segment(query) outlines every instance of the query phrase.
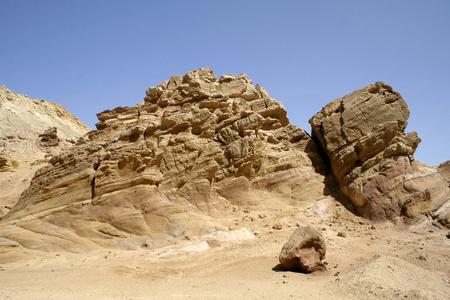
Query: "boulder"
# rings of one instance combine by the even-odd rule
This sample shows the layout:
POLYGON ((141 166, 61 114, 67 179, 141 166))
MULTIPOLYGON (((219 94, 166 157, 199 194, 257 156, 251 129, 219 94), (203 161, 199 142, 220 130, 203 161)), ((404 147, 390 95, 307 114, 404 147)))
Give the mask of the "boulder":
POLYGON ((320 232, 313 228, 308 226, 309 227, 300 227, 296 229, 288 241, 283 247, 279 256, 280 263, 288 270, 309 273, 319 270, 324 270, 325 267, 322 261, 325 257, 326 251, 326 246, 324 238, 320 232))
POLYGON ((0 156, 0 172, 4 172, 11 171, 18 167, 18 162, 12 159, 9 155, 3 154, 1 155, 0 156))
POLYGON ((446 217, 448 209, 436 213, 450 198, 446 181, 436 169, 417 162, 413 156, 420 140, 416 132, 404 133, 410 112, 404 99, 388 85, 381 82, 377 82, 331 102, 310 119, 313 139, 320 145, 330 162, 331 168, 343 194, 351 200, 356 211, 364 217, 376 220, 383 220, 387 219, 395 221, 401 216, 415 219, 419 219, 426 215, 430 215, 441 223, 447 224, 446 217))
POLYGON ((55 147, 59 145, 60 140, 57 135, 57 129, 56 127, 52 127, 48 129, 43 133, 39 135, 39 145, 43 147, 55 147))

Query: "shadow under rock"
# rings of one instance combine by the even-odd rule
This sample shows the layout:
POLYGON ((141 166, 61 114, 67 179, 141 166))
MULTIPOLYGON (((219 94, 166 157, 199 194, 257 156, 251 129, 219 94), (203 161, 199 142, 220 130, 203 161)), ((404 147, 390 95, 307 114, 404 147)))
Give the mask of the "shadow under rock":
POLYGON ((275 272, 289 272, 289 270, 285 268, 282 264, 279 264, 277 265, 271 269, 275 272))

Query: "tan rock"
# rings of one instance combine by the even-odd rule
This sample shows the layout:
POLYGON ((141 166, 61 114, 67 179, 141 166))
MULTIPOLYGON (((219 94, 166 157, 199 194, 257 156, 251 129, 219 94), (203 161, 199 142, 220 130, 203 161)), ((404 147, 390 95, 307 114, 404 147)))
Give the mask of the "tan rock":
POLYGON ((419 163, 412 158, 420 140, 415 132, 404 134, 409 114, 408 106, 399 93, 393 91, 391 87, 381 82, 378 82, 331 102, 311 119, 312 135, 320 144, 329 158, 332 170, 339 183, 342 192, 352 201, 355 208, 362 216, 377 220, 387 219, 395 220, 402 215, 412 218, 419 218, 425 214, 431 214, 443 205, 449 198, 449 191, 438 172, 432 168, 419 163))
POLYGON ((19 166, 19 163, 11 158, 9 155, 3 154, 4 155, 0 155, 0 172, 12 171, 13 170, 19 166))
POLYGON ((288 270, 310 273, 317 270, 321 270, 326 269, 321 261, 325 258, 326 250, 326 245, 322 234, 315 229, 309 226, 307 227, 301 227, 296 229, 288 241, 283 247, 279 256, 280 263, 288 270))
POLYGON ((43 166, 51 156, 75 144, 79 138, 91 130, 77 118, 60 105, 43 100, 30 98, 25 95, 15 93, 4 86, 0 86, 0 146, 2 158, 0 158, 0 169, 15 172, 0 172, 0 189, 4 190, 0 197, 0 207, 6 206, 13 206, 18 200, 24 188, 28 187, 31 179, 38 166, 43 166))
MULTIPOLYGON (((284 107, 260 87, 256 89, 245 74, 222 76, 219 81, 211 70, 206 68, 189 72, 184 76, 172 76, 170 80, 147 90, 145 100, 134 107, 117 108, 100 113, 96 131, 90 132, 87 139, 80 140, 73 149, 52 157, 49 166, 39 170, 15 207, 2 219, 1 223, 17 226, 32 216, 55 226, 68 229, 79 237, 104 247, 122 245, 118 240, 136 238, 145 245, 149 238, 154 247, 188 235, 190 239, 219 230, 228 230, 227 219, 236 212, 236 207, 266 209, 281 204, 305 208, 312 205, 319 197, 323 197, 324 177, 315 170, 323 165, 314 143, 304 131, 289 122, 284 107)), ((8 238, 14 240, 16 230, 8 238)))
POLYGON ((438 172, 444 177, 449 184, 450 187, 450 161, 446 161, 438 165, 437 168, 438 172))
POLYGON ((52 127, 48 129, 43 133, 39 135, 39 145, 43 147, 54 147, 59 145, 60 140, 57 135, 57 127, 52 127))

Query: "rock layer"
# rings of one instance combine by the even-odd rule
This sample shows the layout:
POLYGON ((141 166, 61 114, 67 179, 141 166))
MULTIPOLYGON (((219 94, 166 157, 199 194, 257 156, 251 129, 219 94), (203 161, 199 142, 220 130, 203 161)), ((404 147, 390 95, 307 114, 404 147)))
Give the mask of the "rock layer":
MULTIPOLYGON (((431 216, 449 200, 449 192, 442 177, 435 169, 419 163, 414 160, 413 155, 419 143, 420 139, 415 132, 405 133, 409 111, 406 103, 399 93, 395 92, 391 87, 381 82, 378 82, 331 102, 327 105, 310 120, 313 138, 318 141, 329 159, 332 171, 339 183, 341 190, 352 202, 355 208, 362 216, 377 220, 389 219, 395 220, 402 215, 413 218, 426 214, 431 216)), ((441 223, 448 224, 447 217, 433 215, 441 223)))
MULTIPOLYGON (((183 76, 175 75, 157 86, 148 88, 143 102, 133 107, 120 107, 99 113, 97 128, 78 140, 73 147, 51 157, 49 164, 37 171, 28 189, 23 192, 18 202, 0 221, 0 237, 27 248, 51 251, 68 251, 80 253, 103 247, 130 249, 157 247, 183 239, 190 240, 216 232, 237 228, 239 217, 249 211, 275 211, 283 206, 301 211, 311 207, 334 191, 326 177, 328 170, 313 139, 304 130, 290 123, 283 105, 269 95, 265 89, 252 83, 245 74, 216 77, 210 69, 205 68, 189 72, 183 76)), ((374 219, 395 219, 401 216, 416 219, 433 218, 438 226, 449 226, 449 202, 447 182, 435 169, 414 161, 413 154, 420 140, 415 133, 404 134, 409 111, 403 99, 387 85, 377 83, 332 102, 311 119, 313 135, 326 154, 343 193, 348 197, 361 215, 374 219)), ((53 151, 49 144, 45 151, 53 151)))
POLYGON ((263 87, 254 86, 245 73, 237 76, 225 75, 218 80, 211 70, 205 68, 190 72, 183 76, 172 76, 170 80, 147 90, 145 100, 134 107, 117 108, 99 113, 97 128, 70 150, 55 156, 50 161, 51 165, 39 170, 15 207, 3 218, 2 223, 8 225, 7 235, 3 230, 3 237, 18 241, 23 245, 35 234, 52 234, 44 243, 33 237, 30 247, 56 249, 61 248, 76 252, 97 247, 112 247, 119 240, 126 241, 126 247, 150 247, 163 244, 177 238, 192 238, 219 230, 228 230, 229 218, 244 209, 273 209, 281 204, 307 208, 324 195, 324 177, 318 173, 324 166, 314 143, 305 131, 290 123, 285 110, 281 103, 270 97, 263 87))
POLYGON ((4 86, 0 86, 0 188, 3 192, 0 196, 0 207, 12 207, 18 200, 21 193, 28 185, 38 165, 43 166, 50 156, 72 146, 78 138, 86 133, 91 129, 59 104, 48 102, 44 100, 29 98, 25 95, 15 93, 4 86))

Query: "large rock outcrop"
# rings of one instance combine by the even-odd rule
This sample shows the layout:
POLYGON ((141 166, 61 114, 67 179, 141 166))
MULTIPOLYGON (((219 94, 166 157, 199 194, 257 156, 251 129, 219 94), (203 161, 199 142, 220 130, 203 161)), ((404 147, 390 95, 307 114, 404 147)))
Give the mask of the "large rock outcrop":
POLYGON ((303 130, 289 122, 286 111, 280 102, 270 97, 265 89, 252 83, 245 74, 216 77, 210 69, 204 68, 173 77, 159 85, 148 89, 144 101, 133 107, 120 107, 99 113, 97 128, 78 140, 73 147, 51 157, 49 164, 37 171, 28 189, 23 192, 18 202, 0 221, 0 238, 30 249, 79 252, 105 247, 128 249, 162 246, 180 239, 194 239, 214 232, 235 229, 240 225, 237 220, 250 211, 275 212, 282 207, 298 212, 311 207, 319 200, 335 192, 327 177, 327 171, 314 138, 324 150, 342 192, 350 199, 358 212, 367 218, 396 220, 401 216, 429 221, 425 216, 440 226, 448 226, 450 206, 448 184, 438 171, 414 160, 413 155, 420 140, 415 133, 404 134, 409 111, 401 96, 383 83, 376 83, 332 102, 311 119, 313 139, 303 130))
POLYGON ((280 204, 308 208, 324 195, 324 176, 318 173, 324 166, 314 143, 305 131, 290 123, 285 110, 281 103, 270 97, 265 89, 252 83, 244 73, 237 76, 225 75, 218 79, 210 69, 204 68, 187 73, 184 77, 174 76, 158 86, 148 88, 145 101, 133 107, 118 108, 99 113, 98 130, 92 132, 71 149, 53 157, 50 165, 39 170, 17 204, 2 220, 1 237, 17 241, 27 248, 52 250, 61 249, 78 252, 99 247, 151 247, 163 244, 177 238, 189 239, 218 230, 226 230, 236 212, 249 209, 255 210, 276 209, 280 204))
POLYGON ((420 139, 415 132, 405 133, 409 111, 403 97, 381 81, 330 102, 310 120, 313 138, 319 142, 330 162, 332 171, 339 183, 341 190, 352 202, 355 208, 362 216, 377 220, 387 219, 394 220, 403 215, 412 218, 418 218, 424 214, 435 219, 442 225, 448 226, 448 208, 439 210, 443 207, 447 207, 450 199, 448 187, 443 178, 437 170, 414 160, 413 155, 419 143, 420 139))

